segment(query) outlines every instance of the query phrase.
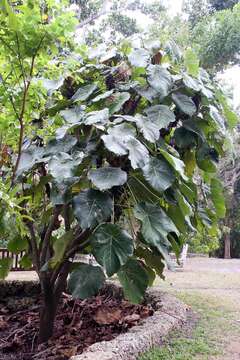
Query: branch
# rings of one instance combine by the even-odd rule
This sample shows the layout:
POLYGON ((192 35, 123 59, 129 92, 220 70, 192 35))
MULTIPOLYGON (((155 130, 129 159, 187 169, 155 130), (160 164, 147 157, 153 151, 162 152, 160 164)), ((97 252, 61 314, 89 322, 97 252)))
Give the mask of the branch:
POLYGON ((46 232, 43 241, 41 255, 40 261, 40 265, 42 266, 45 264, 46 260, 47 253, 49 245, 49 241, 51 237, 52 233, 55 228, 56 221, 58 220, 58 217, 62 209, 62 206, 60 205, 55 207, 53 215, 46 232))
POLYGON ((27 221, 26 224, 27 228, 28 227, 30 234, 30 243, 32 248, 33 262, 36 268, 37 273, 39 273, 40 268, 39 255, 37 245, 37 241, 35 233, 34 225, 33 222, 27 221))
MULTIPOLYGON (((45 36, 46 35, 43 35, 36 49, 35 53, 32 57, 29 74, 29 78, 28 81, 24 80, 24 90, 23 94, 22 103, 20 114, 18 118, 20 125, 20 131, 18 145, 18 153, 16 162, 13 170, 12 183, 13 184, 16 174, 20 161, 21 157, 23 140, 24 134, 24 117, 27 99, 28 92, 31 82, 33 74, 34 66, 36 57, 45 36)), ((25 73, 23 73, 23 77, 25 80, 25 73)), ((20 53, 19 52, 18 57, 20 57, 20 53)), ((22 71, 24 71, 24 69, 22 66, 22 71)))
POLYGON ((64 265, 68 260, 70 258, 74 256, 77 251, 80 251, 84 249, 90 243, 89 238, 91 234, 91 230, 87 229, 87 230, 81 232, 81 234, 74 238, 70 248, 67 249, 63 257, 63 259, 61 263, 53 272, 52 276, 51 277, 51 284, 53 285, 58 277, 61 270, 64 265))

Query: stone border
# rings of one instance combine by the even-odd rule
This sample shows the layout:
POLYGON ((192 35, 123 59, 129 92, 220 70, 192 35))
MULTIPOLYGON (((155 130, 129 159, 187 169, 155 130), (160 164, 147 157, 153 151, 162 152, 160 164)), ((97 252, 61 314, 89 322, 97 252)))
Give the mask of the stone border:
POLYGON ((104 341, 91 345, 83 354, 71 357, 71 360, 136 360, 140 354, 148 350, 154 346, 161 345, 163 338, 167 336, 171 330, 181 327, 186 320, 187 316, 187 306, 173 296, 157 289, 153 289, 148 292, 150 301, 155 303, 155 308, 157 309, 152 316, 145 319, 138 325, 131 328, 127 333, 119 335, 111 341, 104 341))

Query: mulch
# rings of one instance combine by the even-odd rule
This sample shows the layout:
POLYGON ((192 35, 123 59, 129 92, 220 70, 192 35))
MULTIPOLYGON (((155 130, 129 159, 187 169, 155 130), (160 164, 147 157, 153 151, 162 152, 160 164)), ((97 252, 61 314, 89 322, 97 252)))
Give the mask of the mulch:
POLYGON ((30 297, 18 296, 12 296, 0 301, 0 360, 66 360, 75 355, 81 353, 88 347, 94 343, 102 341, 107 341, 111 340, 121 333, 127 332, 129 328, 139 323, 142 319, 152 315, 154 311, 154 304, 147 304, 135 305, 131 304, 123 298, 121 291, 116 291, 103 290, 98 296, 83 300, 79 300, 73 299, 69 294, 63 294, 58 310, 55 323, 54 336, 46 343, 38 345, 38 333, 40 305, 41 301, 39 295, 35 295, 30 297))

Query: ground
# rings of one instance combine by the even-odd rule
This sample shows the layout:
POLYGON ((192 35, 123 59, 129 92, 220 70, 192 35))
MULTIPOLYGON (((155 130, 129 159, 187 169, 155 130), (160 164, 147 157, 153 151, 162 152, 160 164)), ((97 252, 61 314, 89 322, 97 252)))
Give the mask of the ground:
MULTIPOLYGON (((161 280, 156 281, 155 286, 159 287, 175 294, 188 304, 190 308, 194 311, 194 317, 190 319, 190 331, 188 326, 181 332, 173 334, 160 349, 154 349, 150 352, 142 356, 139 360, 240 360, 240 344, 239 340, 240 332, 240 260, 230 260, 199 258, 192 258, 187 260, 186 265, 182 271, 173 272, 167 271, 165 283, 161 280)), ((9 274, 9 280, 21 279, 22 280, 35 278, 33 272, 18 272, 9 274)))
POLYGON ((190 333, 188 327, 177 333, 171 335, 162 348, 153 350, 142 357, 138 360, 240 360, 240 344, 239 340, 240 332, 240 260, 231 260, 200 258, 187 259, 187 263, 183 271, 171 272, 166 272, 166 282, 159 281, 155 284, 175 294, 187 303, 194 311, 198 319, 190 333))

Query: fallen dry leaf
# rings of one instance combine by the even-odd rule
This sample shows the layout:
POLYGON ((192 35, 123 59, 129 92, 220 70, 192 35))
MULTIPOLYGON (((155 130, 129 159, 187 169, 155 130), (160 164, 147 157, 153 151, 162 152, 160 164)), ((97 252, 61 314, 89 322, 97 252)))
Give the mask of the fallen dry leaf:
POLYGON ((116 323, 121 319, 121 315, 122 311, 119 309, 114 309, 103 307, 101 308, 99 308, 93 318, 98 324, 104 325, 116 323))

